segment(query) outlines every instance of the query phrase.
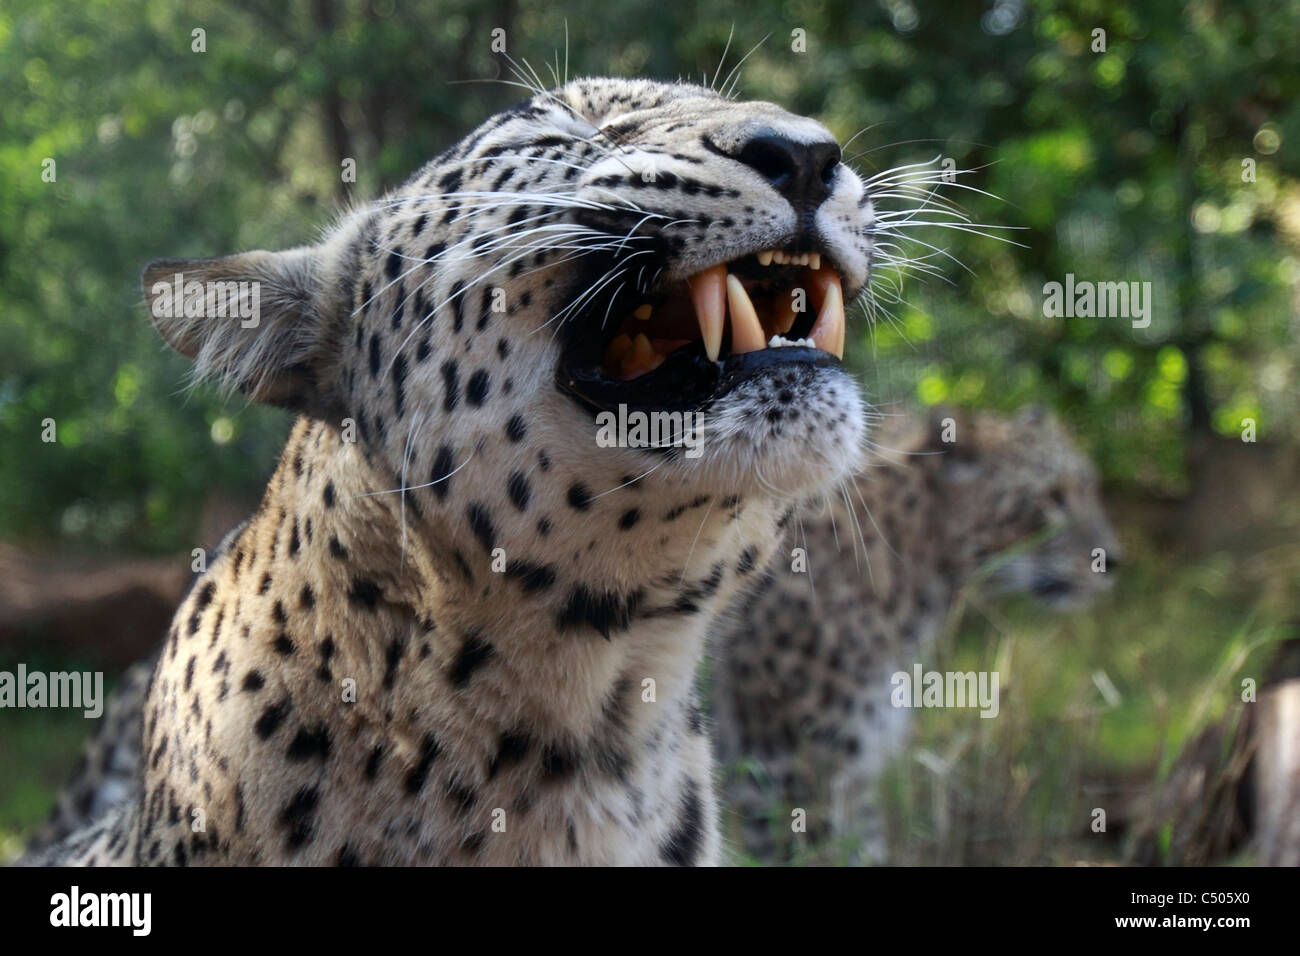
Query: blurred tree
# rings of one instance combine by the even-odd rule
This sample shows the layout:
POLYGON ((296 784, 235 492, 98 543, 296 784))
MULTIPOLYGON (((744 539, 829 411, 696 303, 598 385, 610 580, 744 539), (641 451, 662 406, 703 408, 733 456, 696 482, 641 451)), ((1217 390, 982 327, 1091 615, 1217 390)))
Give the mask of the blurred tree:
MULTIPOLYGON (((877 287, 891 315, 851 343, 851 355, 880 403, 953 401, 1004 407, 1044 399, 1066 410, 1115 481, 1166 492, 1187 487, 1186 439, 1199 430, 1235 436, 1246 416, 1258 420, 1261 437, 1297 441, 1294 392, 1300 191, 1293 142, 1300 141, 1300 7, 1292 0, 1160 0, 1129 6, 1104 0, 983 0, 927 9, 908 0, 713 0, 665 4, 634 0, 494 0, 219 2, 91 0, 75 5, 9 0, 0 22, 0 476, 0 536, 147 549, 189 547, 198 506, 213 487, 257 488, 287 427, 283 414, 219 401, 207 390, 181 395, 185 363, 162 350, 142 313, 135 276, 148 259, 292 245, 311 239, 341 205, 364 201, 397 182, 495 110, 527 94, 512 83, 512 65, 527 59, 541 76, 613 73, 708 79, 825 119, 866 176, 912 161, 951 159, 980 192, 942 187, 976 222, 1023 228, 999 234, 1019 246, 952 229, 903 229, 918 241, 906 247, 939 273, 894 295, 885 269, 877 287), (1149 329, 1122 320, 1046 318, 1042 286, 1070 274, 1091 281, 1151 281, 1156 299, 1149 329), (40 442, 44 420, 56 421, 58 444, 40 442), (491 49, 495 29, 504 30, 505 55, 491 49)), ((884 198, 886 208, 916 206, 915 193, 884 198)))

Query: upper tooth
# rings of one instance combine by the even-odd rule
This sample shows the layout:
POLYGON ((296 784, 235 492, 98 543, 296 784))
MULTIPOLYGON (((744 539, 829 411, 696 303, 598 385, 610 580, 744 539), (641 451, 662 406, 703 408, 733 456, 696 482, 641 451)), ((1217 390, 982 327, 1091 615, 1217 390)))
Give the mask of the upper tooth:
POLYGON ((630 377, 642 374, 650 369, 655 353, 648 338, 643 334, 639 334, 633 339, 631 351, 623 357, 621 365, 623 376, 630 377))
POLYGON ((702 271, 688 279, 688 286, 707 355, 711 361, 716 361, 719 355, 726 315, 727 282, 728 277, 724 266, 720 264, 702 271))
POLYGON ((765 342, 763 330, 753 304, 739 279, 732 275, 727 275, 726 280, 727 295, 731 313, 732 335, 732 353, 739 354, 762 350, 765 342))
POLYGON ((811 253, 809 256, 809 264, 812 270, 816 271, 821 269, 821 258, 819 253, 811 253))
POLYGON ((842 359, 846 339, 845 318, 842 289, 838 275, 832 274, 831 280, 827 285, 822 305, 810 334, 819 349, 832 353, 842 359))
POLYGON ((779 250, 773 250, 773 259, 779 264, 786 264, 788 260, 787 254, 779 250))
POLYGON ((651 316, 653 309, 652 304, 646 303, 637 308, 633 314, 639 320, 648 320, 651 316))
POLYGON ((770 266, 773 260, 773 250, 766 250, 757 253, 757 258, 761 266, 770 266))
POLYGON ((775 331, 779 334, 783 334, 787 332, 793 327, 798 315, 794 307, 794 294, 792 289, 790 293, 777 295, 775 301, 773 319, 775 331))

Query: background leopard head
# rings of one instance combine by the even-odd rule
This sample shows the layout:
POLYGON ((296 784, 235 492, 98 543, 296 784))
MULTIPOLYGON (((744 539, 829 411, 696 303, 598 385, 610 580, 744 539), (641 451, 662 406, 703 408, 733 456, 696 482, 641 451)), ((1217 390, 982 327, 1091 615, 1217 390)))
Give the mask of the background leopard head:
POLYGON ((939 410, 932 415, 932 432, 940 435, 944 419, 954 422, 956 441, 931 445, 947 454, 940 471, 946 498, 952 502, 949 519, 958 525, 952 539, 962 542, 991 573, 992 586, 1004 592, 1028 592, 1055 606, 1073 606, 1110 587, 1121 556, 1118 541, 1102 505, 1096 466, 1080 451, 1064 426, 1044 409, 1035 406, 1010 417, 985 413, 966 418, 939 410), (1104 563, 1100 563, 1096 549, 1104 550, 1104 563))

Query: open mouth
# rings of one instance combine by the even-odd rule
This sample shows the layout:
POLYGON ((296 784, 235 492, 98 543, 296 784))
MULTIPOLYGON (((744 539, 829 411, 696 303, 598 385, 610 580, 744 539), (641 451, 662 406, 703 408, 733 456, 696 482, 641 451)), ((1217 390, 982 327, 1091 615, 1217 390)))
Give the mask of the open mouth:
POLYGON ((763 368, 779 363, 838 364, 845 348, 845 312, 841 276, 820 254, 765 250, 708 268, 654 294, 623 295, 611 308, 575 321, 560 373, 560 385, 590 407, 606 410, 618 405, 657 410, 698 409, 763 368))

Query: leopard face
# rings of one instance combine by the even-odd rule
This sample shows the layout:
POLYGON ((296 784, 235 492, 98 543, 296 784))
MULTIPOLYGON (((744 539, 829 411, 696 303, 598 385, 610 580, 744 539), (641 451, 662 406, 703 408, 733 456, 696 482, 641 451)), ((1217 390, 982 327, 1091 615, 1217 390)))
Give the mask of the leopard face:
POLYGON ((145 291, 157 326, 171 344, 195 360, 197 373, 269 402, 355 429, 357 443, 386 486, 412 502, 406 521, 429 520, 440 534, 526 550, 556 522, 553 513, 542 523, 527 505, 556 495, 565 514, 634 480, 681 501, 797 498, 838 478, 850 467, 864 429, 864 402, 844 368, 845 310, 866 288, 871 269, 873 206, 862 180, 842 162, 834 137, 820 124, 767 103, 734 102, 702 87, 625 80, 582 80, 538 96, 490 120, 386 197, 347 216, 319 246, 206 260, 163 260, 145 270, 145 291), (261 315, 256 325, 220 317, 193 318, 196 294, 222 281, 256 284, 261 315), (667 447, 607 447, 600 425, 627 412, 676 415, 662 420, 667 447), (503 505, 444 513, 455 489, 490 487, 503 505))

